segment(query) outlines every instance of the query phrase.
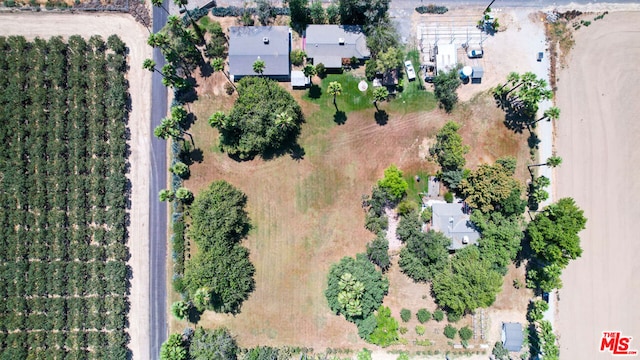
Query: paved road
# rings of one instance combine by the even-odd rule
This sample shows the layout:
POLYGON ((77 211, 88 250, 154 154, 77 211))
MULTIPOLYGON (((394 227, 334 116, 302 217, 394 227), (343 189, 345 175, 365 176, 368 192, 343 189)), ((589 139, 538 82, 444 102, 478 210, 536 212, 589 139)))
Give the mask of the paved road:
MULTIPOLYGON (((166 187, 167 181, 166 154, 167 142, 152 136, 151 143, 151 167, 150 182, 149 257, 150 302, 149 306, 150 316, 150 353, 153 359, 159 358, 160 345, 166 340, 168 328, 166 315, 167 311, 166 301, 167 297, 166 285, 167 241, 167 204, 158 202, 158 194, 160 190, 166 187)), ((151 135, 156 126, 160 124, 161 119, 167 115, 167 88, 161 83, 162 77, 154 71, 152 79, 151 122, 151 135)), ((167 14, 163 9, 153 6, 153 32, 155 33, 163 27, 167 19, 167 14)), ((159 69, 165 64, 165 60, 159 49, 155 48, 153 52, 153 58, 159 69)), ((168 7, 168 0, 164 0, 164 7, 168 7)))

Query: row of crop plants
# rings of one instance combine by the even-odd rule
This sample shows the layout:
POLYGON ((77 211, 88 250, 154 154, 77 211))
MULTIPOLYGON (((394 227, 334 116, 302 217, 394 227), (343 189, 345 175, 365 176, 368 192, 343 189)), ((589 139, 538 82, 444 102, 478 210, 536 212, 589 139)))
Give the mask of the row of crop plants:
POLYGON ((57 36, 48 40, 36 39, 30 42, 22 37, 0 37, 0 116, 0 205, 0 358, 66 358, 83 359, 126 358, 128 339, 125 329, 127 325, 129 279, 127 237, 129 184, 125 175, 128 170, 127 155, 128 84, 126 80, 126 45, 114 35, 106 41, 96 35, 87 40, 73 35, 67 41, 57 36))

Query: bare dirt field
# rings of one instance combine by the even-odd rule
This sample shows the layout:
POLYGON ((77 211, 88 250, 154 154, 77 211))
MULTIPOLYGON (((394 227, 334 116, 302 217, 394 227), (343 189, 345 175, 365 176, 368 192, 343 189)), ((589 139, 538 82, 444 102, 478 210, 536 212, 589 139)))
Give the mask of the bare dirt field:
POLYGON ((65 37, 76 34, 88 38, 93 35, 100 35, 104 39, 113 34, 118 35, 127 45, 129 49, 128 59, 129 71, 127 76, 132 105, 128 126, 132 135, 129 143, 131 154, 129 158, 130 168, 129 178, 132 184, 129 235, 129 248, 131 255, 129 263, 132 269, 129 320, 130 346, 134 359, 150 359, 148 338, 149 330, 149 319, 148 308, 149 304, 148 219, 149 189, 148 178, 150 166, 150 100, 151 74, 140 67, 144 59, 151 56, 151 48, 146 45, 146 33, 145 28, 128 15, 93 14, 89 15, 65 14, 35 14, 14 13, 0 15, 0 36, 21 35, 29 39, 37 37, 46 38, 59 35, 65 37))
MULTIPOLYGON (((490 95, 479 96, 450 115, 439 110, 401 115, 390 112, 389 122, 382 127, 375 123, 374 109, 348 113, 345 125, 336 125, 331 118, 310 121, 303 125, 299 143, 305 150, 304 159, 297 161, 287 156, 267 161, 260 159, 244 162, 236 162, 217 150, 217 134, 205 121, 216 110, 229 110, 233 98, 225 95, 213 96, 213 92, 220 89, 226 79, 214 75, 199 83, 198 94, 200 100, 190 106, 198 119, 192 127, 196 146, 203 150, 204 160, 191 166, 191 177, 185 184, 196 193, 215 179, 225 179, 247 194, 249 212, 254 228, 244 244, 251 250, 251 259, 256 267, 256 289, 235 317, 206 312, 199 324, 207 327, 226 326, 236 335, 241 346, 246 347, 259 345, 312 347, 322 352, 327 348, 358 349, 368 345, 358 337, 356 326, 331 313, 324 297, 326 278, 330 265, 344 256, 352 256, 365 250, 365 244, 375 237, 364 228, 364 213, 361 207, 361 196, 370 192, 373 185, 389 164, 395 164, 407 174, 415 174, 418 170, 435 173, 436 165, 424 159, 424 145, 447 120, 456 120, 463 124, 461 131, 464 140, 474 150, 467 156, 469 166, 473 168, 483 162, 492 162, 499 156, 516 155, 521 159, 529 157, 525 135, 513 134, 502 125, 503 115, 496 107, 490 95)), ((398 319, 401 307, 407 307, 414 313, 422 307, 434 310, 427 285, 416 285, 399 272, 396 265, 390 271, 392 287, 385 303, 390 306, 398 319)), ((427 339, 439 339, 438 343, 447 347, 442 330, 445 324, 433 322, 427 323, 427 339)), ((302 90, 293 93, 308 117, 319 106, 302 100, 302 90)), ((512 302, 508 288, 514 289, 509 281, 504 302, 512 302)), ((415 339, 415 316, 408 330, 415 339)), ((413 347, 414 351, 425 351, 431 348, 413 347)), ((459 324, 471 324, 469 318, 459 324)), ((521 163, 523 176, 526 167, 521 163)))
POLYGON ((640 56, 640 12, 611 13, 587 28, 583 27, 574 34, 576 44, 571 53, 567 68, 559 73, 557 102, 562 111, 557 127, 557 153, 565 160, 557 172, 557 197, 573 197, 584 210, 588 220, 585 231, 581 233, 583 256, 569 265, 562 276, 564 287, 560 291, 558 322, 562 358, 573 359, 611 358, 611 353, 599 353, 602 331, 621 331, 623 336, 633 336, 629 349, 640 350, 640 291, 639 264, 640 248, 634 224, 640 216, 640 208, 635 206, 640 200, 640 183, 636 180, 640 172, 636 165, 640 159, 640 152, 637 148, 640 137, 640 105, 637 94, 640 90, 640 74, 637 70, 637 60, 640 56))

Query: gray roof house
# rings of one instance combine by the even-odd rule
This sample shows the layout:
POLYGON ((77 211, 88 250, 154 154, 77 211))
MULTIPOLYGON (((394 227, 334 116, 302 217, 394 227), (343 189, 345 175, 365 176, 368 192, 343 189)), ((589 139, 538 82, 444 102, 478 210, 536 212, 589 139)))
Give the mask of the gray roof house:
POLYGON ((451 239, 451 244, 448 249, 454 251, 462 248, 470 244, 478 244, 478 240, 480 236, 479 232, 475 229, 470 221, 469 211, 465 211, 465 203, 434 203, 432 206, 432 229, 441 232, 446 236, 451 239))
POLYGON ((242 27, 229 27, 229 73, 233 80, 236 81, 245 76, 256 75, 253 69, 254 62, 259 59, 263 60, 265 64, 263 75, 272 78, 279 80, 288 81, 290 77, 290 63, 289 56, 291 49, 291 37, 289 27, 285 26, 242 26, 242 27))
POLYGON ((355 25, 309 25, 306 30, 305 43, 304 49, 308 58, 312 58, 314 64, 322 63, 327 68, 342 68, 342 58, 348 58, 355 57, 359 59, 368 59, 370 56, 370 52, 366 44, 366 38, 362 31, 362 27, 355 25))
POLYGON ((519 352, 521 349, 524 337, 523 335, 522 326, 520 323, 502 323, 502 333, 501 338, 504 348, 511 352, 519 352))

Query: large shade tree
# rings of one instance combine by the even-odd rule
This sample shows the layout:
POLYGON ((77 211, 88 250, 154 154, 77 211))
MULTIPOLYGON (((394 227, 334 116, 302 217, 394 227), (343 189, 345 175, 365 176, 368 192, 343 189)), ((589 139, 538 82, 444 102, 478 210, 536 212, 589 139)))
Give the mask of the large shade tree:
POLYGON ((200 300, 198 305, 221 312, 238 313, 242 304, 254 287, 254 281, 253 276, 255 269, 249 258, 249 251, 238 243, 246 236, 250 227, 249 220, 245 207, 247 199, 243 193, 225 181, 215 181, 207 189, 200 192, 191 206, 191 227, 188 235, 198 246, 198 253, 186 263, 183 282, 192 298, 207 298, 208 303, 203 304, 200 300), (202 294, 204 288, 209 294, 202 294))
POLYGON ((577 258, 581 256, 582 250, 578 233, 585 228, 586 222, 583 212, 575 203, 572 198, 562 198, 556 203, 548 206, 529 223, 527 229, 527 235, 530 241, 530 246, 538 259, 547 264, 557 264, 564 268, 568 265, 569 261, 577 258))
POLYGON ((481 165, 477 170, 471 172, 467 178, 462 180, 459 187, 460 191, 468 205, 485 213, 496 211, 501 211, 505 205, 515 193, 518 198, 522 192, 523 188, 522 184, 513 177, 514 173, 512 169, 505 167, 500 161, 492 165, 486 164, 481 165))
POLYGON ((325 294, 330 308, 337 314, 343 314, 347 320, 354 322, 361 321, 369 316, 381 305, 382 301, 388 290, 388 281, 375 267, 364 254, 358 254, 355 259, 351 257, 344 257, 337 263, 331 266, 328 276, 328 286, 325 294))
POLYGON ((502 284, 502 278, 499 273, 491 269, 491 265, 488 260, 483 260, 477 247, 469 246, 457 251, 446 268, 435 276, 432 282, 432 288, 437 304, 455 314, 461 315, 474 310, 479 307, 488 307, 494 302, 502 284))
POLYGON ((281 152, 294 143, 299 131, 299 127, 304 120, 301 108, 289 92, 278 85, 275 81, 259 77, 246 77, 238 82, 238 97, 231 112, 226 116, 218 116, 210 118, 210 124, 220 130, 220 146, 222 150, 241 159, 249 159, 257 155, 268 155, 281 152), (291 117, 286 126, 281 126, 279 119, 279 114, 286 114, 286 118, 291 117))

